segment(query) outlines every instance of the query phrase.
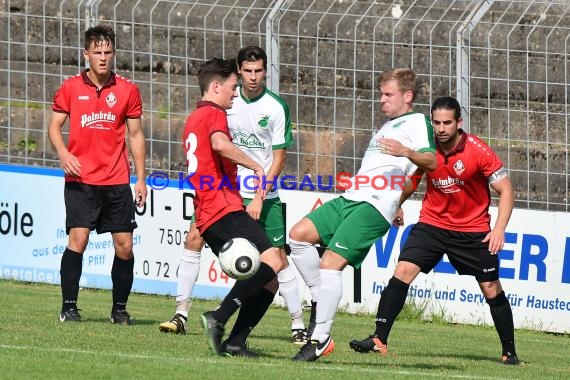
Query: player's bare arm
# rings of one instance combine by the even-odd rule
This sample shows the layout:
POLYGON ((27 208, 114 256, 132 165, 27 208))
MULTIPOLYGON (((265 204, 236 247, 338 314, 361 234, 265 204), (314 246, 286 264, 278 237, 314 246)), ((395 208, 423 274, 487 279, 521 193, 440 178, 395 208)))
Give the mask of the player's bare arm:
POLYGON ((482 242, 489 242, 489 252, 494 255, 503 248, 505 239, 505 230, 511 215, 514 205, 514 193, 511 181, 506 175, 506 170, 504 173, 504 177, 490 184, 493 189, 499 196, 497 219, 491 231, 486 236, 482 242))
POLYGON ((80 176, 81 172, 81 165, 77 157, 68 151, 63 136, 62 129, 68 116, 66 113, 57 112, 53 112, 48 127, 48 135, 51 143, 58 155, 60 162, 65 174, 75 176, 80 176))
POLYGON ((415 170, 410 179, 407 180, 404 185, 402 191, 398 205, 398 209, 397 209, 392 222, 394 226, 399 227, 404 225, 404 215, 402 207, 403 203, 416 191, 422 178, 424 174, 423 170, 419 168, 415 170))
MULTIPOLYGON (((214 151, 223 157, 228 159, 232 162, 250 169, 253 170, 257 178, 257 185, 261 184, 265 175, 265 173, 261 165, 252 159, 235 145, 230 140, 227 135, 221 132, 215 132, 210 137, 212 147, 214 151)), ((266 192, 260 185, 258 188, 258 192, 264 200, 266 192)))
POLYGON ((437 166, 437 160, 436 162, 435 152, 419 152, 405 146, 397 140, 388 138, 383 138, 379 140, 383 153, 384 153, 399 157, 406 157, 417 166, 427 171, 433 171, 437 166))
POLYGON ((137 181, 134 187, 136 206, 141 207, 145 204, 147 195, 147 190, 145 182, 145 153, 146 151, 144 134, 142 130, 140 118, 126 119, 126 123, 128 131, 130 148, 132 154, 135 167, 135 172, 137 177, 137 181))

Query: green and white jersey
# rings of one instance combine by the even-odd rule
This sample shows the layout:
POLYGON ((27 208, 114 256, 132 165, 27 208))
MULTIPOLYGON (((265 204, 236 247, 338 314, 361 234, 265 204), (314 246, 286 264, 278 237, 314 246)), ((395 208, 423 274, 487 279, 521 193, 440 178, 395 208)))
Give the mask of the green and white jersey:
MULTIPOLYGON (((237 87, 238 97, 234 98, 232 108, 227 111, 228 123, 233 142, 251 158, 262 165, 267 174, 273 160, 273 150, 288 148, 293 143, 289 108, 282 98, 266 88, 260 95, 253 99, 248 99, 243 96, 241 87, 237 87)), ((253 198, 255 194, 254 183, 254 171, 238 165, 238 178, 240 182, 240 192, 243 198, 253 198)), ((278 198, 277 183, 265 198, 278 198)))
POLYGON ((368 202, 378 210, 387 221, 391 222, 397 207, 402 190, 403 183, 413 174, 417 167, 406 157, 396 157, 388 154, 382 153, 379 138, 389 138, 397 140, 405 146, 419 152, 435 152, 434 132, 431 122, 424 114, 411 112, 386 122, 375 134, 371 140, 363 158, 360 169, 356 175, 350 179, 350 187, 342 196, 347 199, 368 202))

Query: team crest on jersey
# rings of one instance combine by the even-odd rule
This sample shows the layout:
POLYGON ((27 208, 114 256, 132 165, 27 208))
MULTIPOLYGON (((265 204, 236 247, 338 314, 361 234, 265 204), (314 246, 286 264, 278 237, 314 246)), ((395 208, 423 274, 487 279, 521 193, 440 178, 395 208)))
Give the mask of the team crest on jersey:
POLYGON ((462 161, 460 160, 458 160, 453 166, 453 168, 455 172, 457 175, 461 175, 465 169, 465 167, 462 161))
POLYGON ((233 137, 233 141, 236 145, 250 149, 265 149, 265 145, 258 138, 258 137, 253 134, 249 135, 249 136, 241 132, 237 132, 233 137))
POLYGON ((111 108, 117 103, 117 99, 113 92, 110 92, 107 96, 105 100, 110 109, 111 108))
POLYGON ((262 115, 259 121, 258 122, 259 127, 263 128, 267 128, 267 127, 269 123, 269 115, 262 115))

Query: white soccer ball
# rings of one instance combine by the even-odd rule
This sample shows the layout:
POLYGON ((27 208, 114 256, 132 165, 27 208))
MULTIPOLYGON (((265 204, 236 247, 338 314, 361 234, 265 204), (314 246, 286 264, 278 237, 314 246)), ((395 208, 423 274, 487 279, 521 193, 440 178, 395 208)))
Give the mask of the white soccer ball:
POLYGON ((219 253, 219 262, 222 269, 227 275, 237 280, 243 280, 251 277, 258 271, 260 264, 260 254, 255 245, 245 238, 233 238, 224 244, 219 253))

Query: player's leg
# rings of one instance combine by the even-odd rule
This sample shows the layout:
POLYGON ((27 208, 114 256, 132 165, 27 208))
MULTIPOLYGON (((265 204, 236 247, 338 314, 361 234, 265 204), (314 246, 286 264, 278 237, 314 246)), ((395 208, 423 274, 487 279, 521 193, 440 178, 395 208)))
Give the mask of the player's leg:
POLYGON ((307 331, 308 336, 312 335, 316 324, 316 314, 318 294, 320 286, 320 258, 315 244, 324 243, 328 242, 333 235, 341 221, 339 216, 341 204, 340 197, 327 202, 320 207, 313 211, 303 218, 292 227, 289 233, 289 244, 291 251, 290 256, 304 281, 307 285, 311 293, 311 309, 310 322, 307 331))
POLYGON ((216 354, 222 354, 222 338, 225 324, 240 306, 275 277, 277 272, 283 268, 284 264, 277 249, 272 246, 259 224, 244 211, 230 213, 223 217, 203 232, 202 236, 216 255, 217 255, 225 242, 234 237, 243 237, 253 242, 261 253, 261 262, 258 271, 249 279, 237 281, 228 294, 217 309, 202 314, 202 321, 210 346, 216 354))
POLYGON ((520 363, 516 353, 514 339, 514 324, 511 306, 502 288, 499 278, 499 262, 498 255, 489 254, 488 243, 481 243, 487 232, 449 232, 448 240, 447 255, 451 263, 460 275, 471 275, 475 277, 490 309, 493 320, 502 345, 502 363, 516 365, 520 363))
MULTIPOLYGON (((328 238, 324 238, 327 248, 320 262, 320 287, 318 293, 316 316, 316 325, 310 340, 293 359, 300 361, 312 361, 333 351, 334 343, 330 335, 333 323, 342 295, 342 270, 349 264, 358 269, 376 240, 388 231, 390 225, 374 207, 368 203, 350 201, 340 197, 336 203, 340 212, 338 214, 342 221, 338 226, 332 238, 327 242, 328 238)), ((321 231, 321 222, 317 221, 317 228, 321 231)))
POLYGON ((318 290, 320 286, 320 275, 319 271, 320 259, 318 251, 315 245, 321 241, 319 234, 311 220, 306 217, 295 224, 289 233, 289 246, 291 250, 290 256, 294 263, 304 282, 309 288, 311 295, 311 309, 308 329, 307 330, 307 336, 311 335, 315 327, 316 311, 316 300, 318 297, 318 290))
POLYGON ((71 321, 80 321, 81 317, 78 311, 77 304, 80 278, 82 273, 82 264, 83 254, 86 248, 88 242, 90 230, 94 229, 101 209, 101 205, 92 186, 74 182, 67 182, 64 188, 64 197, 66 208, 66 230, 68 234, 68 244, 61 258, 60 271, 62 298, 62 306, 60 316, 60 321, 64 322, 71 321))
MULTIPOLYGON (((274 247, 278 248, 282 260, 285 264, 285 268, 280 271, 277 275, 279 286, 279 292, 283 299, 291 317, 292 342, 296 344, 304 344, 307 340, 299 289, 296 273, 292 266, 289 265, 284 246, 285 242, 285 221, 283 213, 283 206, 279 198, 272 198, 264 201, 258 222, 265 232, 268 238, 274 247)), ((250 200, 244 198, 244 204, 248 204, 250 200)))
POLYGON ((507 298, 498 279, 490 282, 479 282, 480 287, 490 308, 490 311, 495 327, 500 339, 502 347, 502 357, 501 359, 504 364, 517 365, 520 363, 516 352, 514 334, 514 324, 512 310, 510 303, 507 298))
POLYGON ((176 311, 173 317, 168 321, 164 322, 159 325, 159 330, 165 332, 170 332, 184 334, 186 333, 186 325, 191 304, 191 296, 194 285, 198 278, 200 267, 201 251, 204 245, 204 240, 200 235, 193 220, 190 226, 185 240, 184 251, 179 264, 178 272, 176 298, 176 311))
POLYGON ((276 277, 261 289, 244 302, 240 308, 236 321, 229 336, 223 344, 222 349, 223 353, 228 356, 239 356, 254 357, 258 355, 249 349, 247 344, 247 340, 250 334, 260 321, 272 303, 279 286, 276 277))
POLYGON ((400 254, 398 263, 393 276, 383 290, 379 301, 375 321, 375 332, 368 337, 360 340, 352 340, 349 344, 352 349, 362 353, 373 352, 382 355, 387 355, 388 337, 395 321, 405 304, 409 287, 420 271, 427 273, 438 263, 443 254, 443 249, 437 241, 431 237, 434 232, 424 224, 418 223, 412 229, 400 254))
POLYGON ((279 285, 279 293, 283 298, 291 319, 291 341, 295 344, 304 344, 307 342, 308 338, 303 318, 303 312, 299 289, 297 276, 295 270, 289 263, 283 245, 279 249, 281 257, 286 263, 286 267, 277 274, 279 285))
POLYGON ((135 220, 135 208, 132 191, 129 184, 123 185, 103 186, 99 189, 104 200, 100 219, 97 226, 97 233, 111 232, 114 244, 115 254, 111 272, 113 287, 112 291, 113 301, 110 318, 112 323, 128 325, 132 324, 132 319, 126 309, 134 278, 133 230, 137 227, 135 220))

